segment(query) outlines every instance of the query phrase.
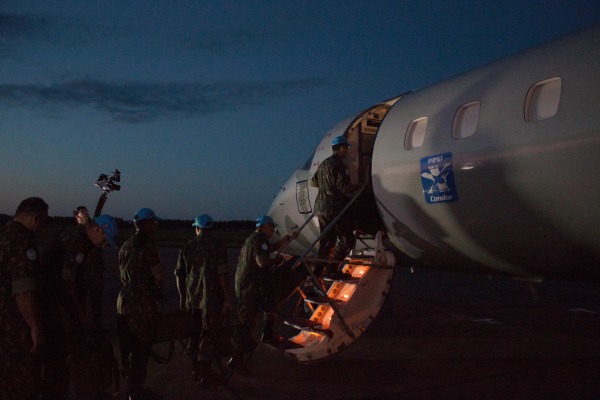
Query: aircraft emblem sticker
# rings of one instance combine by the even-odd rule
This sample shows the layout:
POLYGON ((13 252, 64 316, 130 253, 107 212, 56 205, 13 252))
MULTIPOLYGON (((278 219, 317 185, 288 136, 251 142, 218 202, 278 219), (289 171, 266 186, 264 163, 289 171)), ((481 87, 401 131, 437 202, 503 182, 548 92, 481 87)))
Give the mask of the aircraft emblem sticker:
POLYGON ((452 153, 448 152, 421 158, 420 164, 421 180, 423 188, 423 192, 427 203, 432 204, 458 201, 458 196, 455 183, 452 166, 452 153))

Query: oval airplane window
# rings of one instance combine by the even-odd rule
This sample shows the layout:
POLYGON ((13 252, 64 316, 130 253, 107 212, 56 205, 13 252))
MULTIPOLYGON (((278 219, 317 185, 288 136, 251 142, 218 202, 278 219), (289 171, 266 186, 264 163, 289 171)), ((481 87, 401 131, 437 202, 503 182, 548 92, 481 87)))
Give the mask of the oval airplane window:
POLYGON ((534 84, 529 90, 526 97, 524 114, 526 122, 530 123, 539 121, 553 117, 557 113, 559 105, 561 92, 561 77, 554 77, 534 84))
POLYGON ((454 118, 452 135, 455 140, 465 139, 471 136, 475 133, 478 123, 480 108, 480 101, 474 101, 460 107, 457 111, 454 118))
POLYGON ((426 129, 428 119, 427 117, 423 117, 412 121, 409 125, 407 129, 405 137, 404 146, 406 150, 412 150, 420 147, 423 145, 426 129))

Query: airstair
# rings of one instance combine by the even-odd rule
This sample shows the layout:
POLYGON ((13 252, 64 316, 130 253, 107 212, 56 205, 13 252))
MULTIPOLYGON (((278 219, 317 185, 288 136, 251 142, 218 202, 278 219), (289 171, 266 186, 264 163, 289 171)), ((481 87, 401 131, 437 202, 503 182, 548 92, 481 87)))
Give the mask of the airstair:
POLYGON ((298 289, 310 315, 307 319, 286 319, 285 324, 298 330, 298 334, 288 339, 294 346, 283 350, 286 355, 301 363, 309 363, 322 360, 335 354, 349 346, 362 335, 377 316, 387 297, 392 283, 395 260, 392 252, 385 249, 383 242, 385 233, 381 231, 374 235, 357 235, 356 246, 345 260, 332 261, 309 258, 308 254, 321 238, 337 221, 361 193, 362 188, 348 204, 296 262, 296 265, 304 264, 316 289, 317 296, 306 295, 301 288, 298 289), (342 271, 346 276, 323 283, 314 274, 310 266, 321 262, 333 262, 342 266, 342 271))

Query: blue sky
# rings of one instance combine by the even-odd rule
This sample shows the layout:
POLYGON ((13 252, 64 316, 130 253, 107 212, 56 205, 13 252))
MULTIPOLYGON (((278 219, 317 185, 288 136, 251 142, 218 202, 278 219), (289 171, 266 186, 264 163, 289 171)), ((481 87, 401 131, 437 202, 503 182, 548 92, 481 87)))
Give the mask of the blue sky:
POLYGON ((119 169, 122 173, 122 191, 110 194, 104 212, 129 220, 140 207, 151 207, 163 218, 188 219, 207 212, 216 220, 251 219, 266 212, 274 195, 296 167, 300 166, 325 133, 338 122, 384 100, 443 79, 596 22, 600 21, 600 1, 411 1, 156 1, 146 0, 124 1, 52 1, 2 0, 0 10, 0 213, 12 214, 21 199, 34 195, 42 197, 50 204, 50 215, 67 216, 77 204, 94 208, 101 191, 92 184, 99 174, 119 169))

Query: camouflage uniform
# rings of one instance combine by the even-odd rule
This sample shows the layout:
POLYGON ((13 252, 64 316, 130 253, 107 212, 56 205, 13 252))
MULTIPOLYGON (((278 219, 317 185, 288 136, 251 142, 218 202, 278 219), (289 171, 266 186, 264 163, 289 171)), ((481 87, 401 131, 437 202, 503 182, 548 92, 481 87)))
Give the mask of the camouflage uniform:
POLYGON ((74 227, 65 229, 52 239, 43 255, 44 273, 50 275, 44 278, 45 289, 59 293, 59 300, 65 321, 65 328, 71 339, 75 339, 82 327, 77 308, 71 299, 67 297, 62 289, 64 283, 72 284, 76 289, 76 293, 81 306, 85 307, 84 289, 89 279, 90 274, 96 260, 96 248, 88 237, 84 225, 78 225, 74 227), (53 287, 48 287, 49 283, 53 287))
MULTIPOLYGON (((238 341, 238 346, 242 343, 248 343, 254 328, 259 306, 265 311, 266 329, 271 329, 273 316, 268 314, 272 312, 274 307, 266 302, 272 293, 271 280, 271 270, 274 262, 270 259, 270 245, 267 236, 263 233, 257 230, 246 239, 241 250, 235 276, 235 290, 239 305, 239 317, 243 330, 242 337, 238 341)), ((238 352, 243 352, 244 349, 238 348, 238 352)))
POLYGON ((157 244, 150 235, 139 230, 124 243, 119 252, 119 264, 122 287, 117 298, 118 327, 122 365, 128 375, 128 390, 141 388, 145 381, 146 369, 153 340, 154 324, 154 318, 157 312, 158 290, 155 285, 154 274, 162 273, 162 266, 157 244))
POLYGON ((88 238, 84 225, 78 225, 63 230, 53 237, 43 255, 43 268, 40 292, 40 301, 44 325, 47 331, 47 345, 42 357, 45 367, 44 385, 46 394, 52 397, 61 398, 66 397, 70 382, 67 358, 69 349, 80 341, 83 331, 83 327, 78 307, 65 289, 67 285, 72 285, 78 298, 80 305, 85 308, 85 298, 80 297, 81 289, 84 279, 88 274, 96 247, 88 238))
POLYGON ((89 310, 93 321, 96 327, 100 327, 103 307, 104 276, 103 278, 104 268, 104 260, 102 254, 102 248, 98 247, 94 247, 91 251, 86 261, 88 268, 85 269, 85 273, 81 275, 81 277, 77 287, 80 300, 84 305, 89 302, 89 310))
POLYGON ((225 297, 220 281, 219 275, 228 273, 227 249, 221 242, 216 239, 206 230, 202 230, 197 236, 183 247, 180 252, 175 273, 177 277, 185 280, 186 308, 195 312, 196 327, 202 327, 201 337, 192 338, 191 343, 192 355, 199 363, 195 368, 199 368, 197 375, 201 376, 209 370, 211 361, 214 356, 216 338, 222 328, 224 319, 223 308, 225 297), (197 322, 198 317, 203 320, 197 322))
POLYGON ((17 307, 13 297, 18 293, 37 291, 36 275, 39 269, 37 252, 33 242, 34 233, 26 228, 21 223, 12 221, 0 229, 0 385, 0 397, 4 399, 33 399, 38 395, 40 387, 40 367, 30 352, 32 345, 30 329, 17 307))
MULTIPOLYGON (((311 181, 311 185, 319 188, 315 203, 315 210, 318 218, 321 231, 323 231, 347 204, 352 193, 357 187, 351 183, 349 170, 339 155, 335 153, 320 164, 311 181)), ((320 240, 318 256, 324 259, 329 259, 334 248, 333 260, 343 260, 350 250, 354 247, 355 239, 353 232, 353 223, 348 212, 338 220, 333 228, 328 231, 320 240)))

